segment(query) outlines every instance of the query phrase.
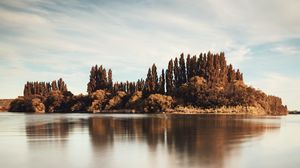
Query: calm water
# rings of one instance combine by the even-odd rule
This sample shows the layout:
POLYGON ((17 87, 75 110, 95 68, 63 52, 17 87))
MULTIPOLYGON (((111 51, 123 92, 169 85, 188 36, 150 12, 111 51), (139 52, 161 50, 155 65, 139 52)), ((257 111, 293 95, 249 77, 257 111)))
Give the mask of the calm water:
POLYGON ((228 116, 200 116, 148 115, 116 114, 112 115, 104 114, 44 114, 40 115, 30 114, 0 113, 0 168, 8 168, 12 167, 19 168, 88 167, 119 168, 123 167, 134 168, 147 168, 168 167, 172 168, 193 167, 214 167, 218 168, 225 167, 256 167, 270 167, 274 168, 300 167, 300 115, 292 115, 284 117, 247 118, 228 116))

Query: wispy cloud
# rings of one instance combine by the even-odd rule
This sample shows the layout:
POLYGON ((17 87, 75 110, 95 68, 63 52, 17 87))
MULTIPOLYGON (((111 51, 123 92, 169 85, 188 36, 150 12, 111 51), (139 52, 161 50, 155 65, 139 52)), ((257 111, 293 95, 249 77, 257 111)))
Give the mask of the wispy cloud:
POLYGON ((278 46, 280 47, 273 48, 274 53, 275 52, 278 52, 283 55, 292 56, 299 55, 300 53, 300 49, 299 47, 289 46, 278 46))

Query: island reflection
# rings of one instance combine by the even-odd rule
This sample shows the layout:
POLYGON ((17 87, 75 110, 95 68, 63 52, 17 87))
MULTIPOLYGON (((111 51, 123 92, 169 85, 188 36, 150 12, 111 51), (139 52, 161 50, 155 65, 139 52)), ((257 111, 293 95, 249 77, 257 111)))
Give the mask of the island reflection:
MULTIPOLYGON (((158 115, 150 116, 144 115, 141 117, 133 117, 93 116, 86 118, 65 118, 57 119, 52 122, 27 124, 26 131, 29 142, 29 145, 36 145, 35 140, 44 139, 49 140, 48 144, 58 142, 63 143, 67 143, 72 140, 71 135, 80 133, 83 136, 88 136, 91 141, 79 143, 78 145, 89 145, 91 149, 92 155, 115 155, 118 151, 123 154, 128 155, 132 152, 130 148, 119 148, 123 144, 130 144, 136 147, 147 145, 146 151, 152 159, 163 153, 166 164, 173 163, 179 166, 189 167, 202 165, 208 167, 225 167, 227 161, 233 155, 238 155, 242 144, 249 142, 254 138, 258 138, 267 131, 274 131, 280 128, 280 122, 256 122, 256 119, 244 119, 238 116, 215 116, 211 115, 205 116, 168 116, 158 115), (29 141, 34 139, 35 141, 29 141)), ((118 163, 110 163, 107 165, 122 166, 122 160, 118 163)), ((109 162, 109 160, 103 160, 101 161, 109 162)), ((109 158, 114 156, 106 156, 109 158)), ((145 151, 145 148, 140 149, 145 151)), ((126 161, 130 161, 135 162, 135 160, 126 161)))

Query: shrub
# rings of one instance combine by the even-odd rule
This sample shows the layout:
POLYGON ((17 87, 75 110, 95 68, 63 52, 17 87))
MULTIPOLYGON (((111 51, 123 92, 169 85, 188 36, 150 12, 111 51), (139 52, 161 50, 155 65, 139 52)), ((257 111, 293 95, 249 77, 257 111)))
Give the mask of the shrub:
POLYGON ((105 104, 106 100, 107 102, 108 92, 107 94, 105 90, 98 90, 94 92, 89 96, 91 96, 92 102, 91 104, 87 109, 88 112, 100 112, 103 108, 104 110, 105 104))
POLYGON ((35 98, 31 100, 31 103, 33 111, 39 113, 44 113, 45 111, 45 106, 42 102, 41 99, 37 98, 35 98))
POLYGON ((169 108, 171 108, 173 101, 172 97, 159 94, 151 94, 149 97, 144 100, 143 107, 144 112, 160 112, 164 111, 169 108))
POLYGON ((142 101, 142 93, 141 91, 137 91, 133 93, 126 104, 126 108, 137 109, 139 109, 141 105, 142 101))
POLYGON ((10 105, 9 111, 12 112, 30 112, 28 111, 29 107, 29 101, 24 99, 25 98, 17 98, 13 100, 10 105))
POLYGON ((60 112, 61 110, 60 106, 63 101, 63 95, 60 91, 56 90, 57 91, 51 91, 50 94, 45 101, 46 108, 46 112, 51 112, 49 113, 56 112, 60 112))
POLYGON ((88 95, 84 95, 80 94, 81 95, 75 96, 73 98, 73 102, 70 108, 71 112, 83 112, 87 111, 87 109, 92 102, 91 96, 90 98, 88 95))
POLYGON ((18 98, 14 100, 11 102, 9 111, 14 112, 45 112, 45 107, 40 98, 36 98, 32 97, 34 98, 18 98))
POLYGON ((122 101, 123 99, 126 95, 127 94, 123 91, 118 91, 116 95, 108 101, 108 103, 105 107, 106 110, 115 109, 122 107, 122 103, 123 105, 122 101))

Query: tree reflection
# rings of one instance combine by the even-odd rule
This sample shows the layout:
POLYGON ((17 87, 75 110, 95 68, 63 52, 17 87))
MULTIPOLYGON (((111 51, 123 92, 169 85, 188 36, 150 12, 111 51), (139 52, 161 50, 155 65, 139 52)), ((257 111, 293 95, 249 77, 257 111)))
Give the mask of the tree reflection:
POLYGON ((26 130, 27 136, 31 138, 42 137, 54 137, 67 138, 69 134, 71 128, 73 128, 73 125, 69 123, 67 119, 61 119, 61 120, 54 122, 45 123, 43 122, 38 122, 26 126, 26 130))
POLYGON ((268 130, 271 131, 280 128, 280 124, 275 122, 275 123, 253 122, 256 119, 246 120, 238 116, 215 116, 210 115, 206 116, 201 116, 197 117, 193 116, 178 116, 134 118, 90 118, 89 125, 89 130, 93 146, 97 148, 120 141, 120 142, 125 141, 132 143, 141 142, 147 143, 149 150, 156 151, 159 144, 167 147, 167 151, 169 155, 174 155, 179 163, 185 158, 188 158, 189 166, 196 165, 213 165, 217 167, 223 167, 225 158, 230 156, 230 152, 235 149, 238 149, 241 144, 261 135, 268 130))
MULTIPOLYGON (((279 130, 280 126, 279 119, 271 119, 273 122, 265 122, 265 119, 246 119, 240 116, 216 116, 210 115, 190 116, 186 115, 182 116, 178 115, 155 115, 151 116, 147 115, 142 115, 138 117, 129 117, 125 115, 117 117, 106 117, 99 115, 95 115, 88 118, 80 118, 72 119, 65 117, 54 121, 42 122, 36 122, 26 125, 26 131, 28 139, 39 138, 44 138, 46 139, 53 138, 57 141, 72 141, 72 135, 76 133, 82 136, 89 135, 89 139, 88 144, 79 142, 75 145, 91 145, 92 155, 97 155, 109 151, 105 154, 112 155, 111 151, 118 152, 119 148, 116 144, 130 143, 135 145, 142 144, 146 144, 151 156, 156 157, 158 153, 163 154, 168 162, 175 162, 190 166, 224 167, 225 161, 229 159, 233 152, 239 153, 242 144, 249 142, 254 138, 260 137, 267 131, 279 130)), ((130 149, 124 153, 130 154, 130 149)))

